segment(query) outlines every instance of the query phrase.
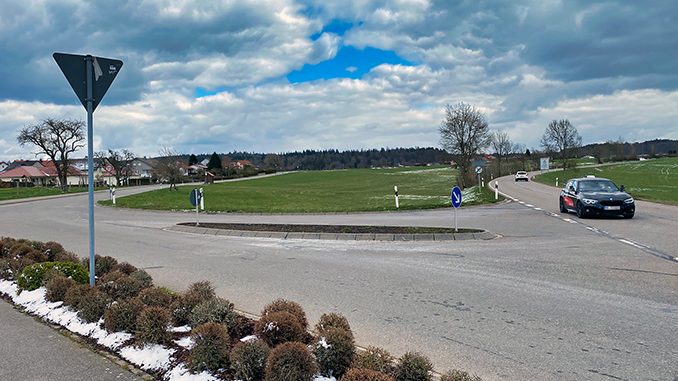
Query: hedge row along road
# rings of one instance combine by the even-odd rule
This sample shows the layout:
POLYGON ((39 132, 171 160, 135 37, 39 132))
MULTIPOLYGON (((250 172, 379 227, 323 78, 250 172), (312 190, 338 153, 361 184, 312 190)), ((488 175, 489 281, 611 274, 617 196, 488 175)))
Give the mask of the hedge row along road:
MULTIPOLYGON (((585 220, 586 224, 572 223, 550 215, 557 212, 557 189, 532 182, 515 184, 511 178, 498 180, 501 190, 524 202, 505 202, 490 206, 463 207, 457 211, 459 226, 485 229, 503 236, 495 240, 406 242, 290 240, 201 235, 172 232, 163 229, 191 218, 192 214, 96 207, 97 252, 146 268, 158 284, 181 290, 197 279, 211 279, 218 294, 234 302, 239 309, 257 313, 269 301, 282 296, 300 303, 314 322, 323 312, 336 311, 347 315, 360 345, 379 345, 398 355, 413 349, 429 355, 437 369, 463 369, 480 375, 485 380, 551 380, 596 379, 606 375, 623 379, 673 379, 678 373, 677 331, 668 327, 678 327, 678 264, 647 251, 646 246, 666 255, 678 248, 678 208, 639 202, 636 218, 629 220, 585 220)), ((44 241, 55 240, 81 255, 87 252, 87 222, 86 195, 0 206, 0 234, 44 241)), ((387 213, 280 215, 220 214, 200 216, 205 222, 430 226, 453 227, 452 208, 387 213)))

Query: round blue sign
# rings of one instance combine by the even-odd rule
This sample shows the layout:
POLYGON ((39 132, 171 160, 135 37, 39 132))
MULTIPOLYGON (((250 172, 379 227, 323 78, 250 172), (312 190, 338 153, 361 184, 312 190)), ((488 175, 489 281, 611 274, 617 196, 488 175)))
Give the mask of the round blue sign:
POLYGON ((199 189, 195 188, 190 192, 189 200, 191 204, 191 205, 195 207, 200 201, 199 189))
POLYGON ((462 200, 462 194, 461 190, 458 186, 454 186, 452 189, 450 198, 451 200, 452 206, 455 208, 459 208, 461 204, 462 200))

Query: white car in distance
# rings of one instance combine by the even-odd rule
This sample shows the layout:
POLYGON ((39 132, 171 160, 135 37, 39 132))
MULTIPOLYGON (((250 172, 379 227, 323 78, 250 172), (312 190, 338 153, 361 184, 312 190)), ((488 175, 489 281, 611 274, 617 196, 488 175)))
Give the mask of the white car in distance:
POLYGON ((515 175, 515 181, 529 181, 529 179, 528 175, 526 171, 517 171, 515 175))

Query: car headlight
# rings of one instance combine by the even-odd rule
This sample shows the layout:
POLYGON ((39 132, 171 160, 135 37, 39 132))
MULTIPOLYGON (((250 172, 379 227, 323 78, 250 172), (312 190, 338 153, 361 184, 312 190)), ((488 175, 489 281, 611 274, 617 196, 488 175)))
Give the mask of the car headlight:
POLYGON ((596 203, 598 201, 593 199, 588 199, 584 198, 586 199, 581 200, 588 205, 592 205, 596 203))
POLYGON ((634 199, 631 197, 632 198, 625 199, 624 202, 625 204, 629 204, 634 203, 634 199))

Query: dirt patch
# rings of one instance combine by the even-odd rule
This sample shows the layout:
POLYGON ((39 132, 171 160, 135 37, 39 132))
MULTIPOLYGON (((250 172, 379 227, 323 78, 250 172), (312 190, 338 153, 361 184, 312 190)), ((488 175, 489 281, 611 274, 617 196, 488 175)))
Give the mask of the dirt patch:
MULTIPOLYGON (((432 227, 394 226, 343 225, 316 225, 294 224, 254 224, 232 223, 205 223, 201 222, 199 227, 217 229, 251 231, 282 232, 319 233, 335 233, 358 234, 437 234, 470 233, 480 233, 484 231, 480 229, 460 228, 456 233, 454 228, 432 227)), ((190 226, 195 226, 195 223, 184 222, 177 225, 190 226)))

